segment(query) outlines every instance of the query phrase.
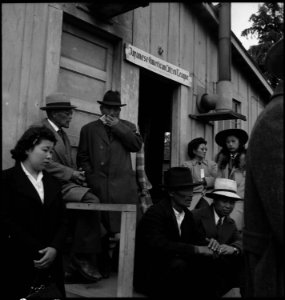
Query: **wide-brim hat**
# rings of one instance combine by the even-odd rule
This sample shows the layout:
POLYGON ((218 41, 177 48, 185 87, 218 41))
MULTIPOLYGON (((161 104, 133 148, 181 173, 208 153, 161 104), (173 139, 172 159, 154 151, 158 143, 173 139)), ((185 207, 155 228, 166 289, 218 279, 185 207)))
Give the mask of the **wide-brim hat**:
POLYGON ((283 66, 284 56, 284 40, 283 38, 279 40, 279 41, 272 45, 267 54, 265 60, 265 67, 268 72, 273 74, 274 75, 279 78, 283 78, 284 76, 284 70, 283 66))
POLYGON ((235 200, 235 201, 240 200, 241 200, 241 198, 238 194, 237 196, 237 185, 236 181, 230 179, 224 178, 216 178, 214 185, 214 188, 212 192, 206 193, 206 196, 214 199, 224 197, 222 198, 227 198, 235 200))
POLYGON ((73 105, 72 105, 70 101, 70 97, 67 95, 63 93, 55 93, 48 95, 46 98, 46 106, 39 108, 42 110, 56 110, 73 109, 77 107, 73 105))
POLYGON ((218 145, 222 147, 225 145, 227 137, 232 135, 237 137, 242 145, 245 145, 248 140, 248 135, 245 130, 239 129, 227 129, 217 133, 215 137, 215 140, 218 145))
POLYGON ((186 167, 173 167, 164 172, 164 185, 161 185, 168 188, 184 188, 197 186, 202 184, 202 182, 193 182, 192 175, 190 169, 186 167))
POLYGON ((121 104, 121 102, 120 93, 116 91, 111 91, 111 90, 106 92, 103 98, 103 101, 96 101, 99 103, 103 105, 110 106, 116 106, 121 107, 127 105, 125 104, 121 104))

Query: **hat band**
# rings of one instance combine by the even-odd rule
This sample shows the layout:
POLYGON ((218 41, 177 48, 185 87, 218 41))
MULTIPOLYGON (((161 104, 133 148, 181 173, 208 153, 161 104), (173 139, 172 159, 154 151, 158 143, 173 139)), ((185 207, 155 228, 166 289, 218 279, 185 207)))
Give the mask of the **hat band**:
POLYGON ((46 104, 47 108, 49 106, 71 106, 71 103, 69 102, 53 102, 55 103, 50 103, 46 104))
POLYGON ((230 192, 233 193, 237 194, 237 192, 233 190, 227 189, 214 189, 213 192, 222 191, 230 192))

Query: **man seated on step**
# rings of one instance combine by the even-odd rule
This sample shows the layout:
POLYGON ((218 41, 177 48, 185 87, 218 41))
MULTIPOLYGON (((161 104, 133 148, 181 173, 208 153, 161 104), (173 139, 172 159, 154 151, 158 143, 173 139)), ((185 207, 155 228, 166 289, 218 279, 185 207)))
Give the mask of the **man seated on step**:
MULTIPOLYGON (((99 198, 93 194, 90 188, 86 186, 86 180, 84 172, 78 169, 72 155, 72 151, 69 139, 63 128, 68 128, 72 118, 73 110, 76 107, 71 104, 69 96, 63 93, 52 93, 46 97, 46 105, 40 109, 46 111, 47 117, 41 121, 41 124, 52 130, 57 139, 57 142, 53 153, 52 160, 46 169, 51 174, 62 182, 62 191, 63 199, 68 202, 100 203, 99 198)), ((104 229, 100 223, 100 216, 98 211, 80 211, 68 211, 68 215, 70 223, 71 234, 73 235, 70 254, 70 263, 66 269, 66 280, 71 278, 73 274, 81 274, 85 279, 95 282, 103 277, 98 270, 98 265, 96 260, 101 250, 101 231, 104 229)))
POLYGON ((214 277, 211 268, 205 275, 203 271, 208 267, 208 261, 212 260, 214 253, 209 247, 204 235, 199 232, 195 225, 191 211, 188 208, 191 204, 193 193, 193 187, 201 183, 193 183, 190 169, 185 167, 174 167, 165 172, 165 186, 167 194, 165 198, 156 203, 149 208, 142 217, 138 224, 136 236, 135 257, 134 286, 137 292, 145 294, 149 296, 172 296, 176 298, 180 296, 207 297, 215 297, 215 288, 213 278, 214 277))
POLYGON ((205 207, 198 209, 194 209, 192 212, 195 222, 200 231, 204 234, 209 242, 209 247, 213 250, 215 254, 212 267, 216 270, 215 278, 218 296, 222 296, 230 290, 230 289, 238 287, 241 289, 241 294, 243 293, 242 276, 244 268, 242 250, 242 237, 238 230, 234 220, 229 217, 235 205, 235 201, 242 199, 237 194, 237 183, 233 180, 222 178, 216 178, 214 185, 214 190, 210 193, 206 193, 207 196, 213 199, 213 203, 209 207, 205 207))

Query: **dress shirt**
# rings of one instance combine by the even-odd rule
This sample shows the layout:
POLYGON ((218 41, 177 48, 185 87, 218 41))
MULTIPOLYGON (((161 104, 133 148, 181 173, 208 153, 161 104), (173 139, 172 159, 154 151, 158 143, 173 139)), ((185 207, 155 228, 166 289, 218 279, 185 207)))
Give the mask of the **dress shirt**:
POLYGON ((21 166, 24 172, 27 176, 35 188, 38 193, 40 198, 43 204, 44 200, 44 189, 42 180, 43 176, 43 175, 42 171, 40 171, 36 180, 31 174, 25 167, 21 161, 21 166))
POLYGON ((177 221, 179 232, 180 236, 181 234, 181 224, 185 216, 185 211, 184 213, 183 209, 181 213, 177 211, 177 210, 173 208, 174 213, 177 221))
MULTIPOLYGON (((215 222, 216 226, 220 218, 216 212, 214 208, 213 210, 214 210, 215 222)), ((225 217, 221 217, 221 226, 223 224, 224 218, 225 217)))
POLYGON ((57 133, 60 128, 54 123, 49 119, 47 119, 50 124, 57 133))

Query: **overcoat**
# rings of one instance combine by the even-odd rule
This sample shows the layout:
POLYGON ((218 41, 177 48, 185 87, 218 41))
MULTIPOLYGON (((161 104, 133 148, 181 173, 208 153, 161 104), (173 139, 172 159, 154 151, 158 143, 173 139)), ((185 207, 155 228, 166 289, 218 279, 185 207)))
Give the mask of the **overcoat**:
POLYGON ((226 244, 238 248, 241 252, 243 248, 242 243, 242 239, 241 235, 237 229, 236 225, 233 219, 229 217, 225 217, 221 227, 218 232, 216 227, 213 207, 212 203, 211 206, 194 210, 192 211, 195 222, 198 228, 203 231, 205 235, 209 238, 214 238, 221 244, 226 244))
POLYGON ((79 185, 71 181, 72 174, 74 170, 77 170, 77 167, 72 156, 70 142, 68 136, 64 131, 64 141, 51 125, 46 118, 41 121, 41 124, 47 127, 52 130, 57 139, 57 142, 54 148, 52 159, 46 168, 48 172, 60 180, 62 184, 62 191, 63 199, 67 202, 79 202, 83 197, 90 189, 86 187, 79 185))
MULTIPOLYGON (((94 194, 97 195, 102 203, 119 203, 138 204, 138 196, 135 172, 132 168, 131 157, 130 153, 139 151, 142 146, 142 138, 136 131, 136 126, 128 121, 120 119, 119 123, 110 128, 109 136, 101 120, 97 120, 93 122, 89 123, 81 128, 79 144, 77 155, 77 162, 78 166, 83 168, 86 173, 87 183, 92 189, 94 194)), ((117 211, 109 214, 110 218, 110 231, 115 232, 120 232, 120 215, 117 211)))
POLYGON ((3 253, 1 267, 1 273, 6 276, 1 276, 1 282, 4 286, 1 289, 1 294, 8 292, 9 297, 4 299, 18 299, 21 297, 26 296, 34 274, 33 260, 40 258, 38 251, 46 247, 54 247, 57 251, 57 255, 56 259, 52 264, 52 273, 60 289, 64 292, 64 284, 61 253, 66 232, 67 224, 66 226, 65 207, 62 198, 60 185, 58 181, 43 170, 44 203, 42 203, 38 193, 22 169, 21 165, 17 163, 15 167, 2 171, 1 208, 1 252, 3 253))
POLYGON ((197 230, 192 214, 188 209, 185 209, 185 216, 181 225, 181 234, 180 236, 177 221, 171 203, 171 199, 162 199, 157 203, 150 207, 143 216, 138 225, 136 235, 135 268, 134 281, 135 289, 150 293, 164 283, 159 283, 166 273, 167 267, 173 258, 180 257, 184 259, 190 259, 195 253, 195 245, 206 245, 205 237, 197 230))
POLYGON ((284 126, 284 104, 283 81, 272 99, 257 119, 250 138, 247 155, 247 171, 245 193, 245 227, 243 235, 243 241, 246 260, 246 279, 247 285, 246 292, 246 296, 251 297, 284 297, 284 126))

